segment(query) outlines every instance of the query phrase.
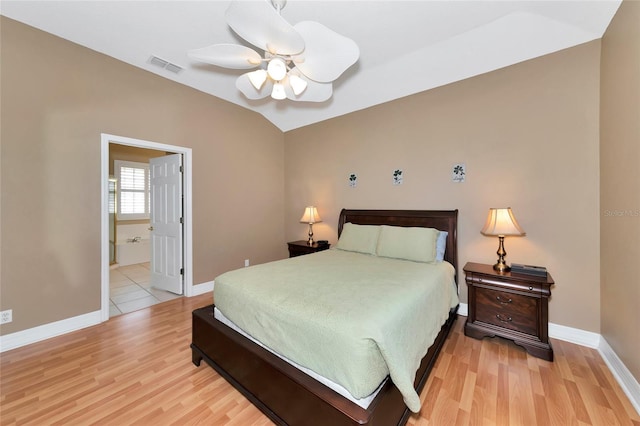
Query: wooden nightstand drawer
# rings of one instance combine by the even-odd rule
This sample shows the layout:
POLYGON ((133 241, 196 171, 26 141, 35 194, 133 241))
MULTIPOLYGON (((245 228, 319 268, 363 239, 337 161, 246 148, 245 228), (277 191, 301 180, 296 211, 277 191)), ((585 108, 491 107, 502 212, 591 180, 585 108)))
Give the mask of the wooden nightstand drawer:
POLYGON ((522 280, 510 280, 499 277, 489 277, 485 275, 471 274, 467 277, 467 281, 471 281, 475 284, 491 286, 498 286, 518 291, 529 293, 538 293, 542 292, 543 288, 542 282, 522 280))
POLYGON ((538 337, 537 316, 537 299, 521 295, 482 288, 476 290, 476 321, 487 323, 517 331, 538 337))

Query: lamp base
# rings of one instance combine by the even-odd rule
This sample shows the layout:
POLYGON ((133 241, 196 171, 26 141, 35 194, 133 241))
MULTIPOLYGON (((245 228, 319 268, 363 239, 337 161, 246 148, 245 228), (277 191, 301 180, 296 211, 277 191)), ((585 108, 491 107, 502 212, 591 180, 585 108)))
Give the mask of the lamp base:
POLYGON ((497 271, 502 273, 505 272, 509 272, 511 269, 511 267, 507 265, 503 262, 504 263, 497 262, 497 263, 493 265, 493 269, 497 271))
POLYGON ((511 269, 506 263, 504 259, 507 253, 504 249, 504 236, 499 235, 499 247, 497 252, 498 256, 497 264, 493 265, 493 269, 501 273, 510 271, 511 269))
POLYGON ((308 239, 307 244, 310 246, 312 246, 314 242, 313 237, 313 232, 312 225, 311 223, 309 224, 308 239))

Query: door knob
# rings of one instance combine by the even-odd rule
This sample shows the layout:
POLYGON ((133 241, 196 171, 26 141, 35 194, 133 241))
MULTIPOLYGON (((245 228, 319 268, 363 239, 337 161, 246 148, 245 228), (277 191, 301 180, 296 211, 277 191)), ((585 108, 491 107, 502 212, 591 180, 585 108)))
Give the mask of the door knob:
POLYGON ((154 230, 153 226, 151 226, 147 229, 150 231, 153 231, 154 230))

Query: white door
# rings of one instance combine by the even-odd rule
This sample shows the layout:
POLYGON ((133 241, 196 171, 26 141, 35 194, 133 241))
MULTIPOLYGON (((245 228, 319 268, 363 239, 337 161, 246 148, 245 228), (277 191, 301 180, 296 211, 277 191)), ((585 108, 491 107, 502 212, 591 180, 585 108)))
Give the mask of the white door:
POLYGON ((183 293, 182 267, 183 263, 182 248, 183 244, 182 205, 182 154, 174 154, 161 157, 150 159, 150 204, 151 272, 150 282, 152 287, 179 294, 183 293))

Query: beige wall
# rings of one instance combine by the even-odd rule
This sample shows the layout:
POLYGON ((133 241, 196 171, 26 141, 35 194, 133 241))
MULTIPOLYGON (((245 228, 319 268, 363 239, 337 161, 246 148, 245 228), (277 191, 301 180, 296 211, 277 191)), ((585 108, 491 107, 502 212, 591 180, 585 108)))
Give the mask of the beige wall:
POLYGON ((284 257, 286 252, 283 228, 284 138, 281 132, 259 115, 3 17, 1 24, 1 121, 1 193, 2 217, 0 309, 13 309, 13 322, 2 326, 2 335, 95 311, 100 309, 100 134, 106 133, 193 148, 193 230, 194 284, 210 281, 221 272, 242 266, 245 258, 257 263, 284 257), (259 220, 255 220, 255 211, 261 212, 259 220))
POLYGON ((638 381, 640 381, 640 279, 635 269, 640 257, 640 24, 640 2, 624 1, 615 16, 602 41, 601 81, 601 143, 600 147, 601 197, 601 321, 602 335, 638 381))
MULTIPOLYGON (((495 263, 498 240, 480 235, 489 208, 510 206, 528 236, 522 238, 506 237, 507 261, 547 266, 556 282, 550 304, 550 322, 599 333, 599 275, 599 164, 598 160, 599 74, 600 45, 597 41, 460 82, 290 132, 285 133, 286 190, 285 227, 288 240, 305 238, 306 226, 298 222, 305 205, 315 204, 324 222, 314 225, 315 237, 336 241, 336 223, 340 208, 443 209, 459 209, 459 268, 469 261, 495 263), (459 161, 467 165, 467 180, 463 183, 452 183, 451 167, 459 161), (404 169, 404 185, 392 186, 392 171, 397 168, 404 169), (358 173, 358 187, 349 189, 347 176, 352 172, 358 173)), ((467 302, 467 287, 461 282, 461 301, 467 302)))

